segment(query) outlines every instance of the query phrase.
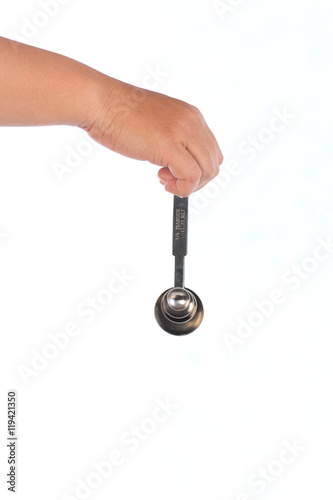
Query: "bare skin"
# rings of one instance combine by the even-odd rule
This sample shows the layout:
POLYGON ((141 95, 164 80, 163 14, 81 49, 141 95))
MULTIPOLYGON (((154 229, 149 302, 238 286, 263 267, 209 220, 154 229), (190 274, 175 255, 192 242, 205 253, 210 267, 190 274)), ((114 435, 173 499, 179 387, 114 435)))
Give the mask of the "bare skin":
POLYGON ((79 62, 61 55, 0 37, 0 126, 72 125, 82 128, 97 142, 115 152, 134 159, 146 161, 159 166, 158 176, 166 191, 181 196, 187 196, 200 189, 218 174, 223 157, 217 141, 197 108, 185 102, 162 94, 137 87, 105 75, 79 62))

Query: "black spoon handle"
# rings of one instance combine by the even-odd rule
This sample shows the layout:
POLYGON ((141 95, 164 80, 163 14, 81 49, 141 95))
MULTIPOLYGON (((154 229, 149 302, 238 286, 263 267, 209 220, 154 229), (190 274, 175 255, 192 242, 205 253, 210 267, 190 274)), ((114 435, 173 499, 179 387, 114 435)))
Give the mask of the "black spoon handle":
POLYGON ((175 287, 184 287, 184 258, 187 254, 188 219, 188 197, 179 197, 174 194, 173 221, 173 246, 172 253, 175 257, 175 287))

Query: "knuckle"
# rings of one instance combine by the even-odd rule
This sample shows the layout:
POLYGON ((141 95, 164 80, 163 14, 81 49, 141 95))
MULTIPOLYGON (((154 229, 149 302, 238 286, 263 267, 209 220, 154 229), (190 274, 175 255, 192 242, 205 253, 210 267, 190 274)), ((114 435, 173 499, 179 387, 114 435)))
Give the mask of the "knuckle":
POLYGON ((202 122, 203 118, 199 110, 195 107, 191 105, 187 106, 189 107, 184 108, 180 114, 176 117, 176 125, 182 129, 186 129, 191 128, 195 125, 200 125, 202 122))
POLYGON ((203 116, 199 110, 198 108, 194 107, 191 110, 190 115, 191 121, 197 124, 203 125, 205 122, 203 116))
POLYGON ((190 105, 190 108, 194 115, 200 117, 202 117, 202 115, 200 111, 196 106, 192 105, 190 105))

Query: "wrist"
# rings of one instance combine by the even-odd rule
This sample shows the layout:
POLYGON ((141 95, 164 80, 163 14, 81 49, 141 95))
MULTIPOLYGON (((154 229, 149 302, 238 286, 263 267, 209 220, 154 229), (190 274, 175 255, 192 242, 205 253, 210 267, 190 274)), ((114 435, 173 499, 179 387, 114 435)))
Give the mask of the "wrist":
POLYGON ((95 132, 97 134, 103 123, 106 119, 106 114, 110 120, 109 116, 115 107, 115 103, 119 101, 120 95, 120 91, 119 87, 122 82, 117 80, 97 71, 93 70, 85 85, 82 98, 86 105, 81 117, 78 121, 77 126, 83 129, 89 133, 95 132))

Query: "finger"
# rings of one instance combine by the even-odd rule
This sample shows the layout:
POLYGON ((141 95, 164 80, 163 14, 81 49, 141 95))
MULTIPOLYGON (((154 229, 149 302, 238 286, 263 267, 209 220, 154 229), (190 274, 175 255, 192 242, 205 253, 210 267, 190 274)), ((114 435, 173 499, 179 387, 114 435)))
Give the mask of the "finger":
POLYGON ((217 152, 217 163, 219 167, 222 164, 223 160, 223 155, 219 145, 215 137, 210 128, 209 128, 206 123, 206 130, 208 134, 213 142, 214 145, 217 152))
POLYGON ((208 126, 205 123, 205 128, 210 144, 210 149, 215 165, 215 173, 213 173, 211 177, 206 179, 206 180, 201 181, 200 185, 196 188, 194 192, 199 190, 203 188, 214 178, 219 174, 220 170, 220 165, 222 164, 223 160, 223 155, 214 135, 208 126))
MULTIPOLYGON (((173 175, 168 167, 162 167, 158 172, 158 176, 160 180, 161 184, 165 186, 166 182, 176 179, 174 175, 173 175)), ((217 144, 216 143, 216 147, 212 139, 210 139, 212 144, 212 146, 215 152, 215 156, 217 164, 218 166, 219 159, 222 154, 217 146, 217 144)), ((202 181, 198 186, 194 191, 194 192, 199 190, 203 188, 211 179, 209 179, 202 183, 202 181)), ((169 188, 173 189, 175 184, 171 184, 170 183, 169 188)), ((217 167, 217 175, 219 171, 219 167, 217 167)))
POLYGON ((200 189, 202 185, 215 176, 216 172, 216 165, 214 160, 215 152, 211 152, 209 146, 212 144, 206 133, 205 136, 205 140, 200 140, 193 142, 189 145, 187 145, 187 148, 199 165, 202 172, 200 183, 195 187, 200 189))
POLYGON ((206 130, 209 137, 210 142, 211 140, 212 149, 215 153, 214 159, 216 163, 215 164, 215 174, 212 178, 208 179, 205 181, 200 183, 200 185, 196 188, 194 192, 195 192, 203 188, 217 176, 219 175, 220 169, 220 165, 222 164, 223 160, 223 156, 218 144, 213 134, 209 128, 210 127, 206 126, 206 130))
MULTIPOLYGON (((195 189, 194 192, 199 190, 205 187, 208 183, 213 181, 216 176, 217 177, 219 175, 220 169, 220 165, 218 165, 217 172, 215 176, 214 177, 214 178, 210 179, 207 180, 195 189)), ((223 160, 223 155, 222 157, 222 159, 221 164, 223 160)))
POLYGON ((207 142, 207 145, 214 159, 216 158, 216 168, 217 172, 223 160, 223 156, 220 148, 215 137, 205 120, 201 113, 199 111, 199 115, 201 119, 201 122, 203 126, 206 133, 206 137, 202 139, 207 141, 207 135, 209 138, 209 145, 207 142))
MULTIPOLYGON (((164 167, 159 170, 158 174, 161 184, 165 186, 166 183, 172 180, 175 182, 176 178, 172 173, 168 167, 164 167)), ((201 180, 199 184, 195 190, 193 191, 196 191, 200 189, 206 185, 211 179, 212 178, 209 178, 204 181, 203 182, 201 177, 201 180)), ((172 190, 169 192, 173 192, 178 183, 174 182, 168 185, 167 191, 172 190)), ((216 161, 217 163, 217 158, 218 156, 217 151, 213 145, 213 141, 209 138, 209 142, 210 141, 212 146, 211 146, 215 154, 216 161)), ((217 169, 215 175, 219 172, 218 171, 217 169)))
POLYGON ((166 182, 167 181, 174 179, 175 179, 175 177, 171 172, 169 168, 170 167, 164 167, 159 170, 157 176, 158 174, 159 179, 166 182))
POLYGON ((214 161, 215 165, 215 169, 216 173, 218 170, 219 154, 217 144, 213 135, 208 127, 206 125, 205 130, 207 137, 207 144, 209 151, 210 151, 214 161), (208 145, 209 142, 209 147, 208 145))
POLYGON ((199 184, 202 174, 202 170, 194 157, 184 146, 178 146, 173 148, 169 158, 169 169, 174 178, 167 180, 165 187, 166 190, 176 195, 185 197, 190 195, 199 184))
POLYGON ((193 192, 194 192, 198 191, 202 189, 208 184, 211 182, 213 182, 213 179, 209 180, 208 180, 203 184, 199 187, 194 190, 193 192))

